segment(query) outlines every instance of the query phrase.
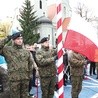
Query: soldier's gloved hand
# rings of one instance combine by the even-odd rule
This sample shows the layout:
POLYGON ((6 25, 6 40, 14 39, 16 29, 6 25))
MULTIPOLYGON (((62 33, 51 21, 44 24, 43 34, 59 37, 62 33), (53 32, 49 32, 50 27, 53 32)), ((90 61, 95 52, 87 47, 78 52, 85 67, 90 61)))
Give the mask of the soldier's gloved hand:
POLYGON ((10 35, 7 36, 7 37, 9 41, 11 40, 12 36, 10 35))

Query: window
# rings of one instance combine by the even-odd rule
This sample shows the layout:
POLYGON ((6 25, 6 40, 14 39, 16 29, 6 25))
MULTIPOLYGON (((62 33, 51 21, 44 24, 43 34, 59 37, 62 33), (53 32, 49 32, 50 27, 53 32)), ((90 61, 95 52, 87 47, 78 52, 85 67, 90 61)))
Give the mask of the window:
POLYGON ((40 9, 42 9, 42 1, 40 0, 40 9))

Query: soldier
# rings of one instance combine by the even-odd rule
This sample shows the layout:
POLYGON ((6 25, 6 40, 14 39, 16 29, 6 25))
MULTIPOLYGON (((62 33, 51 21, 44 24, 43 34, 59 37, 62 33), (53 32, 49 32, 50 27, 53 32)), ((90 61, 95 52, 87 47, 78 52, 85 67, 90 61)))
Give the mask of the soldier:
MULTIPOLYGON (((39 72, 37 72, 38 70, 37 71, 34 67, 33 70, 33 74, 32 72, 33 77, 30 79, 29 88, 29 93, 31 90, 33 85, 33 87, 36 87, 37 86, 35 82, 37 81, 35 81, 37 77, 38 79, 39 77, 39 72)), ((33 45, 25 45, 26 50, 30 51, 34 59, 34 60, 36 64, 36 56, 35 58, 36 51, 36 47, 33 45)), ((30 93, 30 95, 31 95, 31 94, 30 93)))
POLYGON ((56 51, 53 50, 55 49, 50 49, 49 44, 49 39, 46 37, 45 37, 40 41, 41 47, 41 49, 37 50, 36 53, 36 59, 39 69, 40 78, 41 84, 42 94, 42 98, 53 98, 55 89, 56 79, 56 70, 55 63, 54 58, 55 60, 56 51))
POLYGON ((72 98, 78 98, 79 96, 79 94, 82 88, 82 83, 84 71, 83 72, 84 68, 84 65, 88 62, 84 59, 86 58, 80 54, 76 52, 72 52, 74 51, 70 52, 70 54, 68 55, 70 55, 69 59, 70 67, 70 72, 71 78, 72 88, 71 92, 72 98))
POLYGON ((1 54, 5 57, 8 67, 8 76, 9 82, 10 94, 10 98, 30 98, 30 96, 28 96, 28 87, 30 78, 32 75, 32 67, 35 67, 37 70, 37 67, 33 59, 31 54, 30 53, 30 52, 23 48, 23 38, 21 32, 16 32, 18 33, 14 33, 10 38, 12 39, 12 44, 11 46, 5 45, 5 43, 7 39, 7 38, 3 40, 0 41, 0 54, 1 54))

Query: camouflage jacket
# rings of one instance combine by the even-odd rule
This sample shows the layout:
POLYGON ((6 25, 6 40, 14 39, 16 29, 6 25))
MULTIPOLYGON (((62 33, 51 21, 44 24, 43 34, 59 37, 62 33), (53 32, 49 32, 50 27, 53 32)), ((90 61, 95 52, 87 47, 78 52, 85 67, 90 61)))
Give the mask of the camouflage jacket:
POLYGON ((84 72, 84 67, 86 60, 85 62, 85 57, 78 53, 72 52, 72 54, 69 61, 70 65, 70 74, 74 76, 82 76, 84 72))
POLYGON ((36 58, 37 64, 39 68, 39 71, 40 77, 48 77, 56 75, 56 68, 54 59, 56 54, 56 51, 54 50, 46 49, 43 47, 37 51, 36 54, 36 58))
POLYGON ((35 64, 33 59, 29 51, 26 50, 22 48, 22 46, 13 45, 11 46, 4 45, 5 43, 5 41, 3 40, 1 41, 0 42, 0 54, 2 54, 5 58, 7 63, 8 69, 8 74, 9 80, 13 81, 25 79, 29 79, 30 77, 31 75, 32 77, 32 67, 34 66, 31 66, 35 64))

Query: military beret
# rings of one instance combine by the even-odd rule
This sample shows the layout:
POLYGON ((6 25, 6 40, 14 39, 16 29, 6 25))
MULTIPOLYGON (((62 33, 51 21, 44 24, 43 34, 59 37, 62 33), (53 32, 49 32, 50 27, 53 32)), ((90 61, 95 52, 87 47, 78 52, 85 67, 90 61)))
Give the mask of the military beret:
POLYGON ((17 32, 17 33, 12 34, 11 39, 15 40, 16 38, 21 37, 22 37, 22 36, 21 32, 17 32))
POLYGON ((47 37, 45 37, 41 39, 40 43, 45 43, 43 42, 49 41, 49 38, 47 37))

